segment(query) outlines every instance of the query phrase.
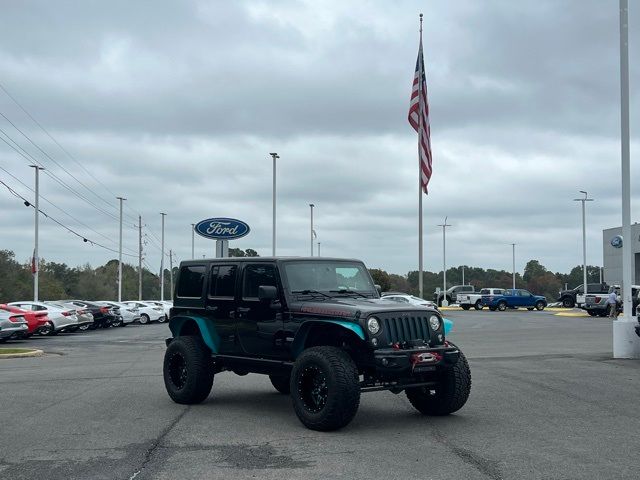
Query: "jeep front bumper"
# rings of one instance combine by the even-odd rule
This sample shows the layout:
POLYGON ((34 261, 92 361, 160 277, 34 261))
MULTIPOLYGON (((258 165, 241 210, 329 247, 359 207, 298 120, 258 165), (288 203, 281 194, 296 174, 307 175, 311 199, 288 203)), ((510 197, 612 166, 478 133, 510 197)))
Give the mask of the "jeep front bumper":
POLYGON ((424 373, 451 366, 457 362, 460 355, 459 348, 450 345, 444 346, 425 348, 396 349, 392 348, 374 350, 375 369, 380 373, 389 374, 424 373))

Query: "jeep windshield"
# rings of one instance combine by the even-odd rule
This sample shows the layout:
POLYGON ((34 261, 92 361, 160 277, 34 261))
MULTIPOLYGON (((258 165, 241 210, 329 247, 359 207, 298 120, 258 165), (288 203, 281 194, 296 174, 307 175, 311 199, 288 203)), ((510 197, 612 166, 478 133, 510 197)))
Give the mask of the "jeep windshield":
POLYGON ((285 262, 284 267, 288 283, 288 289, 291 294, 299 295, 315 293, 318 299, 321 295, 333 297, 348 296, 364 297, 369 298, 377 296, 377 291, 365 267, 361 263, 322 261, 302 261, 300 262, 285 262))

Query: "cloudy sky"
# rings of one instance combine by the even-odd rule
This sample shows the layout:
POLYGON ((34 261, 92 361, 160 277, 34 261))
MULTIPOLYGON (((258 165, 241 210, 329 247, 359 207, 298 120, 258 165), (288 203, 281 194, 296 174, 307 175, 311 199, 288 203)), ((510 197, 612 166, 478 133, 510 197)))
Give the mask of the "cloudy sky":
MULTIPOLYGON (((34 171, 27 166, 37 160, 48 169, 41 176, 42 210, 89 239, 118 250, 117 196, 126 197, 124 238, 125 254, 137 253, 137 215, 142 214, 145 236, 145 263, 153 270, 159 270, 160 211, 166 212, 166 244, 180 260, 191 257, 191 223, 213 216, 236 217, 252 226, 250 235, 230 245, 271 253, 271 152, 278 152, 278 255, 309 254, 309 203, 315 203, 316 228, 323 255, 360 257, 370 266, 401 274, 417 268, 417 138, 406 119, 418 43, 418 12, 424 12, 424 45, 429 93, 434 169, 429 195, 424 198, 425 270, 442 269, 441 220, 448 215, 447 264, 511 269, 511 243, 517 243, 517 270, 533 257, 553 271, 565 271, 582 261, 579 190, 587 190, 596 201, 588 205, 588 263, 602 264, 602 229, 621 225, 618 0, 524 1, 212 1, 42 1, 5 2, 0 20, 0 137, 13 146, 0 142, 0 179, 31 201, 34 171)), ((49 219, 41 219, 41 257, 58 262, 99 265, 118 255, 72 236, 49 219)), ((0 184, 0 248, 14 250, 18 259, 27 261, 33 251, 33 212, 0 184)), ((631 5, 630 18, 632 173, 638 179, 640 78, 640 5, 631 5)), ((632 180, 632 221, 639 220, 640 183, 632 180)), ((213 255, 214 242, 196 237, 196 256, 213 255)))

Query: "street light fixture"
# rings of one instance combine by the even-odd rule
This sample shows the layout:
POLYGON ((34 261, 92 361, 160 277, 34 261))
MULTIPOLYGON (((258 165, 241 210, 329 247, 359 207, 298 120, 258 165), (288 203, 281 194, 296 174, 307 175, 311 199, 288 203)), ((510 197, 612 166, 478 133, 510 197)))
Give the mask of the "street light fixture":
POLYGON ((314 239, 314 234, 315 234, 313 226, 313 210, 315 205, 313 204, 309 204, 310 208, 310 252, 312 257, 313 257, 314 247, 313 243, 314 239))

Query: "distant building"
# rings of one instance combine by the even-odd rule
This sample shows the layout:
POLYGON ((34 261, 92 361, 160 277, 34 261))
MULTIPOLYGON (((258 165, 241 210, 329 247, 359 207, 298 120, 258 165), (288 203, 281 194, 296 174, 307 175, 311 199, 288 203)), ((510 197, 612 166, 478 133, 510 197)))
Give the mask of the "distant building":
MULTIPOLYGON (((622 227, 617 227, 603 230, 603 249, 604 271, 604 280, 609 284, 622 284, 622 248, 617 248, 612 245, 612 240, 617 236, 622 236, 622 227)), ((636 223, 631 225, 632 239, 631 243, 632 251, 632 280, 635 285, 640 284, 640 224, 636 223)), ((627 245, 628 239, 623 239, 625 247, 627 245)))

